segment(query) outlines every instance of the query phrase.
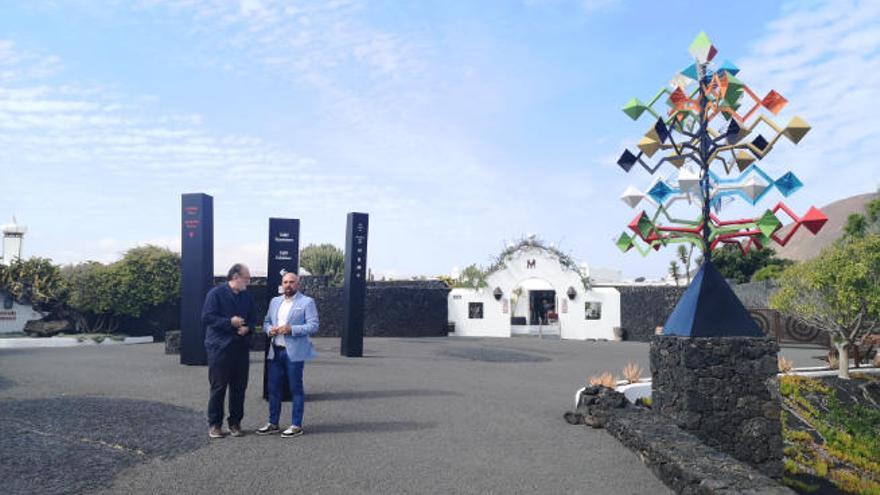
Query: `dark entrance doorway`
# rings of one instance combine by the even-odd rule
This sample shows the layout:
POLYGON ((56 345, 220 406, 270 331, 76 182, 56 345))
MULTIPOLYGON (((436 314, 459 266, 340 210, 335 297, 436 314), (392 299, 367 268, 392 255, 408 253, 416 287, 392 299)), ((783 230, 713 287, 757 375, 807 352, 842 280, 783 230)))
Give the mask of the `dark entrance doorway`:
POLYGON ((534 290, 529 292, 530 325, 545 325, 549 323, 550 317, 556 315, 555 290, 534 290))

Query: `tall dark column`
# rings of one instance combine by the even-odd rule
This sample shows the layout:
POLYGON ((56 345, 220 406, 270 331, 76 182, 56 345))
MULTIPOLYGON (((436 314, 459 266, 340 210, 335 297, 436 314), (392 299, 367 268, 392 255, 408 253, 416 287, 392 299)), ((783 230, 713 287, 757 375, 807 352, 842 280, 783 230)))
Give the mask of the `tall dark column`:
POLYGON ((341 354, 348 357, 361 357, 363 353, 364 317, 366 289, 368 221, 368 215, 364 213, 349 213, 347 217, 343 300, 344 304, 344 316, 341 340, 341 354))
POLYGON ((182 194, 181 253, 181 342, 180 358, 182 364, 193 365, 207 365, 206 351, 204 345, 205 329, 201 321, 201 314, 206 294, 213 285, 213 198, 205 193, 182 194))
MULTIPOLYGON (((267 309, 272 298, 280 294, 281 282, 284 274, 289 273, 297 274, 299 265, 299 230, 300 224, 299 219, 269 218, 268 256, 267 263, 267 309)), ((266 342, 264 358, 263 391, 263 398, 268 400, 268 363, 267 359, 270 342, 266 342)), ((290 401, 291 397, 289 387, 283 387, 283 400, 290 401)))
POLYGON ((267 275, 267 296, 269 300, 280 294, 281 281, 284 273, 298 273, 299 261, 299 237, 300 223, 299 219, 269 218, 269 231, 267 275))

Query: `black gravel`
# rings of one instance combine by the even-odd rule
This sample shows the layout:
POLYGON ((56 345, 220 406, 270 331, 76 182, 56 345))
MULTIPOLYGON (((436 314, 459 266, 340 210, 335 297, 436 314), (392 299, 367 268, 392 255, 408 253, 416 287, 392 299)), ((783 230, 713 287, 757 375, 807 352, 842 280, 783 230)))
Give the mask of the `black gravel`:
POLYGON ((79 493, 108 486, 112 480, 122 469, 157 457, 168 458, 200 448, 207 443, 203 415, 191 410, 157 402, 123 399, 76 397, 0 401, 0 478, 3 482, 2 492, 6 494, 32 493, 49 494, 79 493))
POLYGON ((549 358, 527 353, 496 348, 469 348, 463 347, 461 348, 451 348, 443 351, 442 353, 447 356, 477 361, 498 363, 546 362, 551 360, 549 358))

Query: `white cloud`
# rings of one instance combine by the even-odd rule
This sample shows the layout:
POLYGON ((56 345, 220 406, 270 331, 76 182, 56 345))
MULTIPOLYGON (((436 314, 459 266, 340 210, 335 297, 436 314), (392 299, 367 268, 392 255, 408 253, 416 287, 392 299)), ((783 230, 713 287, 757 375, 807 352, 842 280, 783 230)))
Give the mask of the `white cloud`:
POLYGON ((224 274, 234 263, 245 263, 250 269, 253 276, 266 276, 266 271, 268 246, 267 242, 248 242, 250 243, 232 244, 223 244, 215 246, 214 259, 214 270, 216 274, 224 274))
MULTIPOLYGON (((0 83, 0 166, 16 166, 21 173, 12 178, 13 197, 21 198, 36 170, 61 172, 61 179, 131 178, 146 186, 172 183, 209 190, 219 188, 228 181, 246 177, 240 186, 242 193, 254 196, 262 192, 263 185, 275 177, 298 175, 310 182, 302 191, 320 199, 325 206, 388 191, 387 187, 377 188, 363 182, 363 177, 320 172, 321 167, 317 160, 268 143, 253 136, 219 135, 205 130, 200 115, 163 113, 161 103, 138 95, 128 96, 102 87, 52 84, 52 80, 31 70, 33 65, 41 64, 39 56, 19 55, 13 43, 0 41, 0 59, 16 76, 0 83), (70 174, 76 167, 88 167, 85 174, 70 174), (148 117, 158 111, 160 116, 148 117)), ((279 200, 296 200, 298 195, 283 187, 272 192, 279 200)))
POLYGON ((748 56, 736 62, 743 71, 738 75, 760 95, 774 88, 791 102, 776 119, 783 126, 793 114, 803 117, 813 129, 796 148, 784 139, 761 165, 780 174, 789 168, 804 181, 805 187, 790 199, 802 209, 813 203, 819 206, 846 195, 870 191, 880 186, 880 177, 876 163, 880 148, 880 125, 871 113, 880 97, 880 3, 868 1, 829 1, 809 4, 794 3, 784 10, 785 15, 769 23, 767 33, 752 45, 748 56))

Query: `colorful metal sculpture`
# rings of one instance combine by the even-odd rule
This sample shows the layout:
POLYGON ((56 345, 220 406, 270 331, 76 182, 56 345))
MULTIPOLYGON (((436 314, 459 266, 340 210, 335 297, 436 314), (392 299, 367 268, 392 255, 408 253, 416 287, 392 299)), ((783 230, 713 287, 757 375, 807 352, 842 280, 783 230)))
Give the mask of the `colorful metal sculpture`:
POLYGON ((678 74, 646 104, 633 97, 622 110, 635 121, 646 113, 656 120, 637 144, 638 151, 624 150, 617 163, 627 173, 637 164, 653 175, 667 162, 677 169, 677 177, 672 181, 660 175, 643 191, 629 185, 620 198, 633 209, 644 203, 654 211, 650 215, 643 209, 628 225, 633 234, 624 231, 615 242, 624 253, 634 248, 643 255, 671 243, 689 243, 700 246, 707 261, 711 259, 711 251, 720 244, 737 244, 744 254, 751 249, 760 249, 773 242, 784 246, 801 226, 816 234, 828 218, 814 206, 800 218, 781 201, 758 217, 723 221, 715 215, 729 202, 741 199, 753 206, 775 190, 787 198, 803 186, 802 182, 790 171, 774 179, 755 163, 766 157, 782 136, 797 145, 811 128, 801 117, 793 116, 785 127, 779 126, 771 117, 779 114, 788 101, 774 89, 761 98, 737 77, 740 69, 727 60, 716 67, 712 62, 718 51, 702 31, 689 48, 695 61, 678 74), (675 218, 669 211, 679 201, 700 202, 702 214, 693 220, 675 218), (783 211, 794 223, 785 235, 779 234, 784 222, 777 215, 783 211), (665 96, 668 110, 662 113, 653 107, 665 96))

